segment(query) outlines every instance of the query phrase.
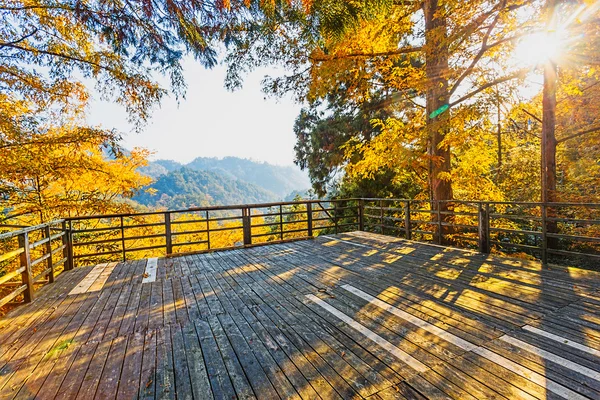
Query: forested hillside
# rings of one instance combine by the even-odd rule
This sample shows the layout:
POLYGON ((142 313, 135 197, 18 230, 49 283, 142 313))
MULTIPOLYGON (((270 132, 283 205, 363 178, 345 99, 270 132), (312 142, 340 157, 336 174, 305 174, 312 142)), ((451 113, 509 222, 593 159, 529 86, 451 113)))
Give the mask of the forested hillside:
POLYGON ((177 209, 215 205, 224 205, 268 202, 278 200, 274 194, 254 185, 242 181, 229 178, 221 174, 211 171, 196 171, 182 166, 179 170, 172 171, 159 177, 141 193, 132 199, 146 206, 158 207, 170 209, 177 209))
POLYGON ((161 159, 149 162, 148 165, 139 169, 141 173, 155 179, 184 167, 191 170, 200 171, 211 171, 230 179, 254 185, 272 193, 272 196, 282 200, 293 191, 304 191, 309 188, 311 184, 307 174, 292 166, 281 166, 234 157, 214 158, 199 157, 187 164, 182 164, 172 160, 161 159))

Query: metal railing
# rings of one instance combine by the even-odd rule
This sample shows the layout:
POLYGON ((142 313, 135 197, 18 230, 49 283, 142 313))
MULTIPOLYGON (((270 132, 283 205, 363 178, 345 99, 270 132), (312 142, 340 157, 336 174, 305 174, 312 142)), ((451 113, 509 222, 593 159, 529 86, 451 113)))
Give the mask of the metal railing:
POLYGON ((305 201, 206 207, 156 212, 87 216, 66 219, 70 248, 70 263, 74 266, 109 261, 172 255, 233 248, 308 238, 325 231, 333 233, 359 229, 359 200, 303 200, 305 201))
POLYGON ((363 198, 359 199, 314 200, 195 208, 181 210, 74 217, 0 234, 0 306, 31 301, 37 288, 46 283, 51 283, 60 272, 82 265, 90 265, 102 262, 165 256, 252 246, 310 238, 319 234, 361 230, 402 237, 407 239, 475 249, 483 253, 515 254, 522 253, 539 258, 543 263, 567 261, 583 267, 600 267, 600 203, 540 203, 522 202, 432 201, 363 198))
POLYGON ((364 217, 363 223, 365 230, 412 239, 475 249, 483 253, 495 252, 505 254, 525 253, 535 257, 546 263, 550 260, 558 262, 569 260, 575 260, 583 266, 600 266, 600 203, 545 203, 527 202, 429 201, 398 199, 360 199, 364 217))

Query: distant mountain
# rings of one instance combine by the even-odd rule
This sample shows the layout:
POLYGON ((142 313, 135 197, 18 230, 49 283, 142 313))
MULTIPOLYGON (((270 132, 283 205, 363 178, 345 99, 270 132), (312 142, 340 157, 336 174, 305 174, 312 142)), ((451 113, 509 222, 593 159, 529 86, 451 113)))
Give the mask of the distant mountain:
POLYGON ((212 205, 224 205, 269 202, 277 200, 276 196, 272 193, 255 185, 244 182, 240 180, 233 179, 213 171, 198 171, 184 167, 158 177, 155 182, 145 189, 151 189, 152 193, 146 190, 132 199, 146 206, 157 206, 172 209, 207 206, 212 205))
POLYGON ((297 191, 302 192, 311 187, 307 174, 292 166, 279 166, 235 157, 215 158, 198 157, 191 162, 184 165, 172 160, 158 160, 150 162, 148 166, 140 169, 141 173, 156 179, 173 171, 178 170, 182 167, 198 171, 212 171, 226 177, 255 185, 273 193, 279 199, 283 199, 292 192, 297 191))
POLYGON ((172 171, 178 170, 183 167, 183 165, 173 160, 169 160, 159 159, 151 162, 146 166, 139 169, 139 172, 143 174, 151 177, 155 179, 162 175, 165 175, 172 171))

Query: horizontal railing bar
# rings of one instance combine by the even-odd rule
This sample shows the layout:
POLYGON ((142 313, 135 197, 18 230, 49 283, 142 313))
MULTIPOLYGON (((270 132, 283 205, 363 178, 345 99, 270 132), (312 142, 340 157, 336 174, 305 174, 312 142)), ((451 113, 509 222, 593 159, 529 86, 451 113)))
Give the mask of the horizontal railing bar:
POLYGON ((90 245, 104 244, 108 243, 121 242, 121 237, 117 237, 117 238, 98 240, 97 241, 83 242, 73 243, 73 247, 78 247, 90 245))
POLYGON ((504 247, 513 247, 522 248, 530 250, 541 251, 542 249, 536 246, 527 245, 509 242, 505 242, 494 240, 490 240, 490 243, 493 244, 504 247))
POLYGON ((33 267, 38 264, 47 259, 51 256, 51 253, 47 253, 35 260, 31 261, 31 267, 33 267))
POLYGON ((490 213, 492 214, 488 215, 492 218, 500 219, 523 220, 542 221, 542 218, 537 216, 527 215, 504 214, 502 214, 490 213))
POLYGON ((27 285, 21 285, 21 286, 0 300, 0 307, 2 307, 22 293, 27 289, 27 285))
MULTIPOLYGON (((127 253, 132 252, 139 251, 156 249, 161 248, 165 248, 165 245, 156 245, 152 246, 148 246, 136 248, 126 248, 125 250, 127 253)), ((118 251, 121 252, 121 250, 118 251)))
POLYGON ((454 223, 450 223, 442 222, 442 226, 446 226, 459 228, 466 229, 473 229, 477 230, 479 226, 460 224, 454 223))
POLYGON ((548 232, 546 236, 551 237, 563 239, 570 239, 582 241, 595 242, 599 242, 600 244, 600 237, 581 236, 577 235, 560 234, 552 233, 548 232))
POLYGON ((176 243, 172 243, 172 247, 175 247, 187 245, 206 244, 208 244, 208 240, 203 240, 199 241, 188 242, 176 243))
POLYGON ((422 234, 435 236, 436 234, 436 232, 430 231, 419 230, 415 229, 411 229, 412 234, 413 233, 417 233, 422 234))
POLYGON ((458 239, 470 241, 478 241, 479 239, 475 237, 469 237, 461 235, 453 235, 453 237, 458 239))
POLYGON ((575 219, 563 218, 547 217, 546 219, 547 221, 562 222, 572 223, 589 224, 600 224, 600 220, 590 219, 575 219))
POLYGON ((25 267, 20 267, 22 268, 19 268, 14 271, 8 273, 1 277, 0 278, 0 285, 1 285, 10 280, 18 276, 23 273, 26 269, 25 267))
POLYGON ((35 283, 47 276, 51 273, 52 269, 53 268, 47 268, 35 277, 33 279, 33 283, 35 283))
POLYGON ((157 234, 144 235, 134 236, 128 237, 126 236, 117 240, 122 240, 126 241, 133 240, 147 239, 163 237, 167 236, 165 234, 165 233, 161 233, 157 234))
POLYGON ((505 228, 499 228, 491 227, 489 228, 490 232, 500 232, 513 234, 528 235, 542 236, 542 232, 526 230, 517 230, 505 228))
POLYGON ((24 248, 19 248, 0 255, 0 262, 13 258, 23 253, 24 252, 24 248))
POLYGON ((577 252, 564 250, 552 249, 547 249, 547 252, 550 253, 559 255, 570 256, 585 257, 589 257, 600 260, 600 254, 594 254, 577 252))
POLYGON ((211 228, 211 230, 207 230, 205 229, 203 230, 186 231, 182 231, 172 232, 171 235, 174 236, 179 236, 191 234, 207 233, 213 231, 211 228))
POLYGON ((61 223, 65 220, 55 220, 50 222, 37 225, 17 230, 18 231, 7 232, 0 235, 0 241, 4 240, 34 231, 43 229, 48 226, 53 226, 61 223))
POLYGON ((53 261, 53 267, 56 267, 66 262, 68 258, 66 257, 63 258, 57 261, 53 261))
MULTIPOLYGON (((88 257, 93 257, 105 255, 119 254, 123 253, 121 249, 117 250, 111 251, 92 253, 93 254, 83 254, 73 255, 73 259, 80 259, 88 257)), ((162 246, 160 247, 164 247, 166 246, 162 246)))

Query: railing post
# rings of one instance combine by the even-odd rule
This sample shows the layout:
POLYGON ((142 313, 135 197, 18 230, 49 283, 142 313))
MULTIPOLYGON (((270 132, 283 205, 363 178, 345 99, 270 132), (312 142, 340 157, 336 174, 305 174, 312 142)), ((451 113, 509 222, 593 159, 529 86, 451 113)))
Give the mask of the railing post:
POLYGON ((441 205, 441 200, 437 200, 436 203, 437 226, 438 233, 437 236, 437 241, 439 245, 443 245, 443 226, 442 222, 441 205))
POLYGON ((484 253, 490 253, 489 240, 489 204, 486 203, 485 208, 482 202, 478 202, 478 236, 479 252, 484 253))
POLYGON ((170 212, 165 212, 164 215, 165 226, 166 254, 168 255, 172 254, 173 250, 172 243, 172 237, 171 220, 171 216, 170 212))
POLYGON ((63 220, 62 225, 63 234, 62 239, 63 246, 65 246, 63 250, 63 256, 66 260, 65 265, 65 270, 72 270, 75 266, 73 251, 72 221, 68 221, 68 228, 67 226, 67 222, 63 220))
POLYGON ((279 216, 280 234, 280 240, 283 240, 283 217, 282 206, 280 203, 279 208, 279 216))
POLYGON ((211 247, 210 244, 210 225, 209 216, 209 212, 210 211, 206 210, 206 222, 207 244, 207 248, 209 251, 211 247))
POLYGON ((47 267, 50 271, 48 277, 49 283, 53 283, 54 281, 54 269, 52 253, 51 233, 50 226, 46 225, 44 229, 45 235, 48 240, 46 244, 46 253, 48 254, 47 263, 47 267))
POLYGON ((541 256, 542 264, 545 265, 547 264, 547 251, 548 247, 547 226, 547 207, 544 202, 541 206, 542 239, 541 256))
POLYGON ((358 225, 359 231, 364 231, 364 201, 363 199, 359 199, 358 212, 358 225))
POLYGON ((338 222, 337 203, 338 202, 333 202, 333 211, 335 230, 335 234, 337 234, 339 233, 338 222))
POLYGON ((406 200, 404 210, 405 214, 405 237, 407 240, 411 240, 411 226, 410 205, 410 200, 406 200))
POLYGON ((31 267, 30 246, 28 233, 26 232, 19 235, 18 238, 18 244, 21 249, 22 247, 24 251, 20 255, 20 267, 25 268, 22 274, 22 281, 25 286, 26 284, 26 289, 23 294, 24 294, 24 302, 28 303, 32 301, 34 297, 33 282, 31 267))
POLYGON ((126 261, 126 245, 125 241, 124 224, 124 219, 122 215, 120 218, 120 230, 121 236, 122 256, 122 261, 126 261))
POLYGON ((384 207, 383 200, 381 200, 379 201, 380 211, 380 224, 381 234, 383 235, 385 234, 384 227, 384 207))
POLYGON ((244 207, 243 209, 242 207, 242 213, 243 235, 243 239, 244 245, 248 245, 252 244, 251 225, 250 209, 248 207, 244 207))
POLYGON ((313 237, 313 225, 312 216, 312 203, 308 202, 307 203, 306 207, 307 209, 307 221, 308 235, 309 237, 313 237))

